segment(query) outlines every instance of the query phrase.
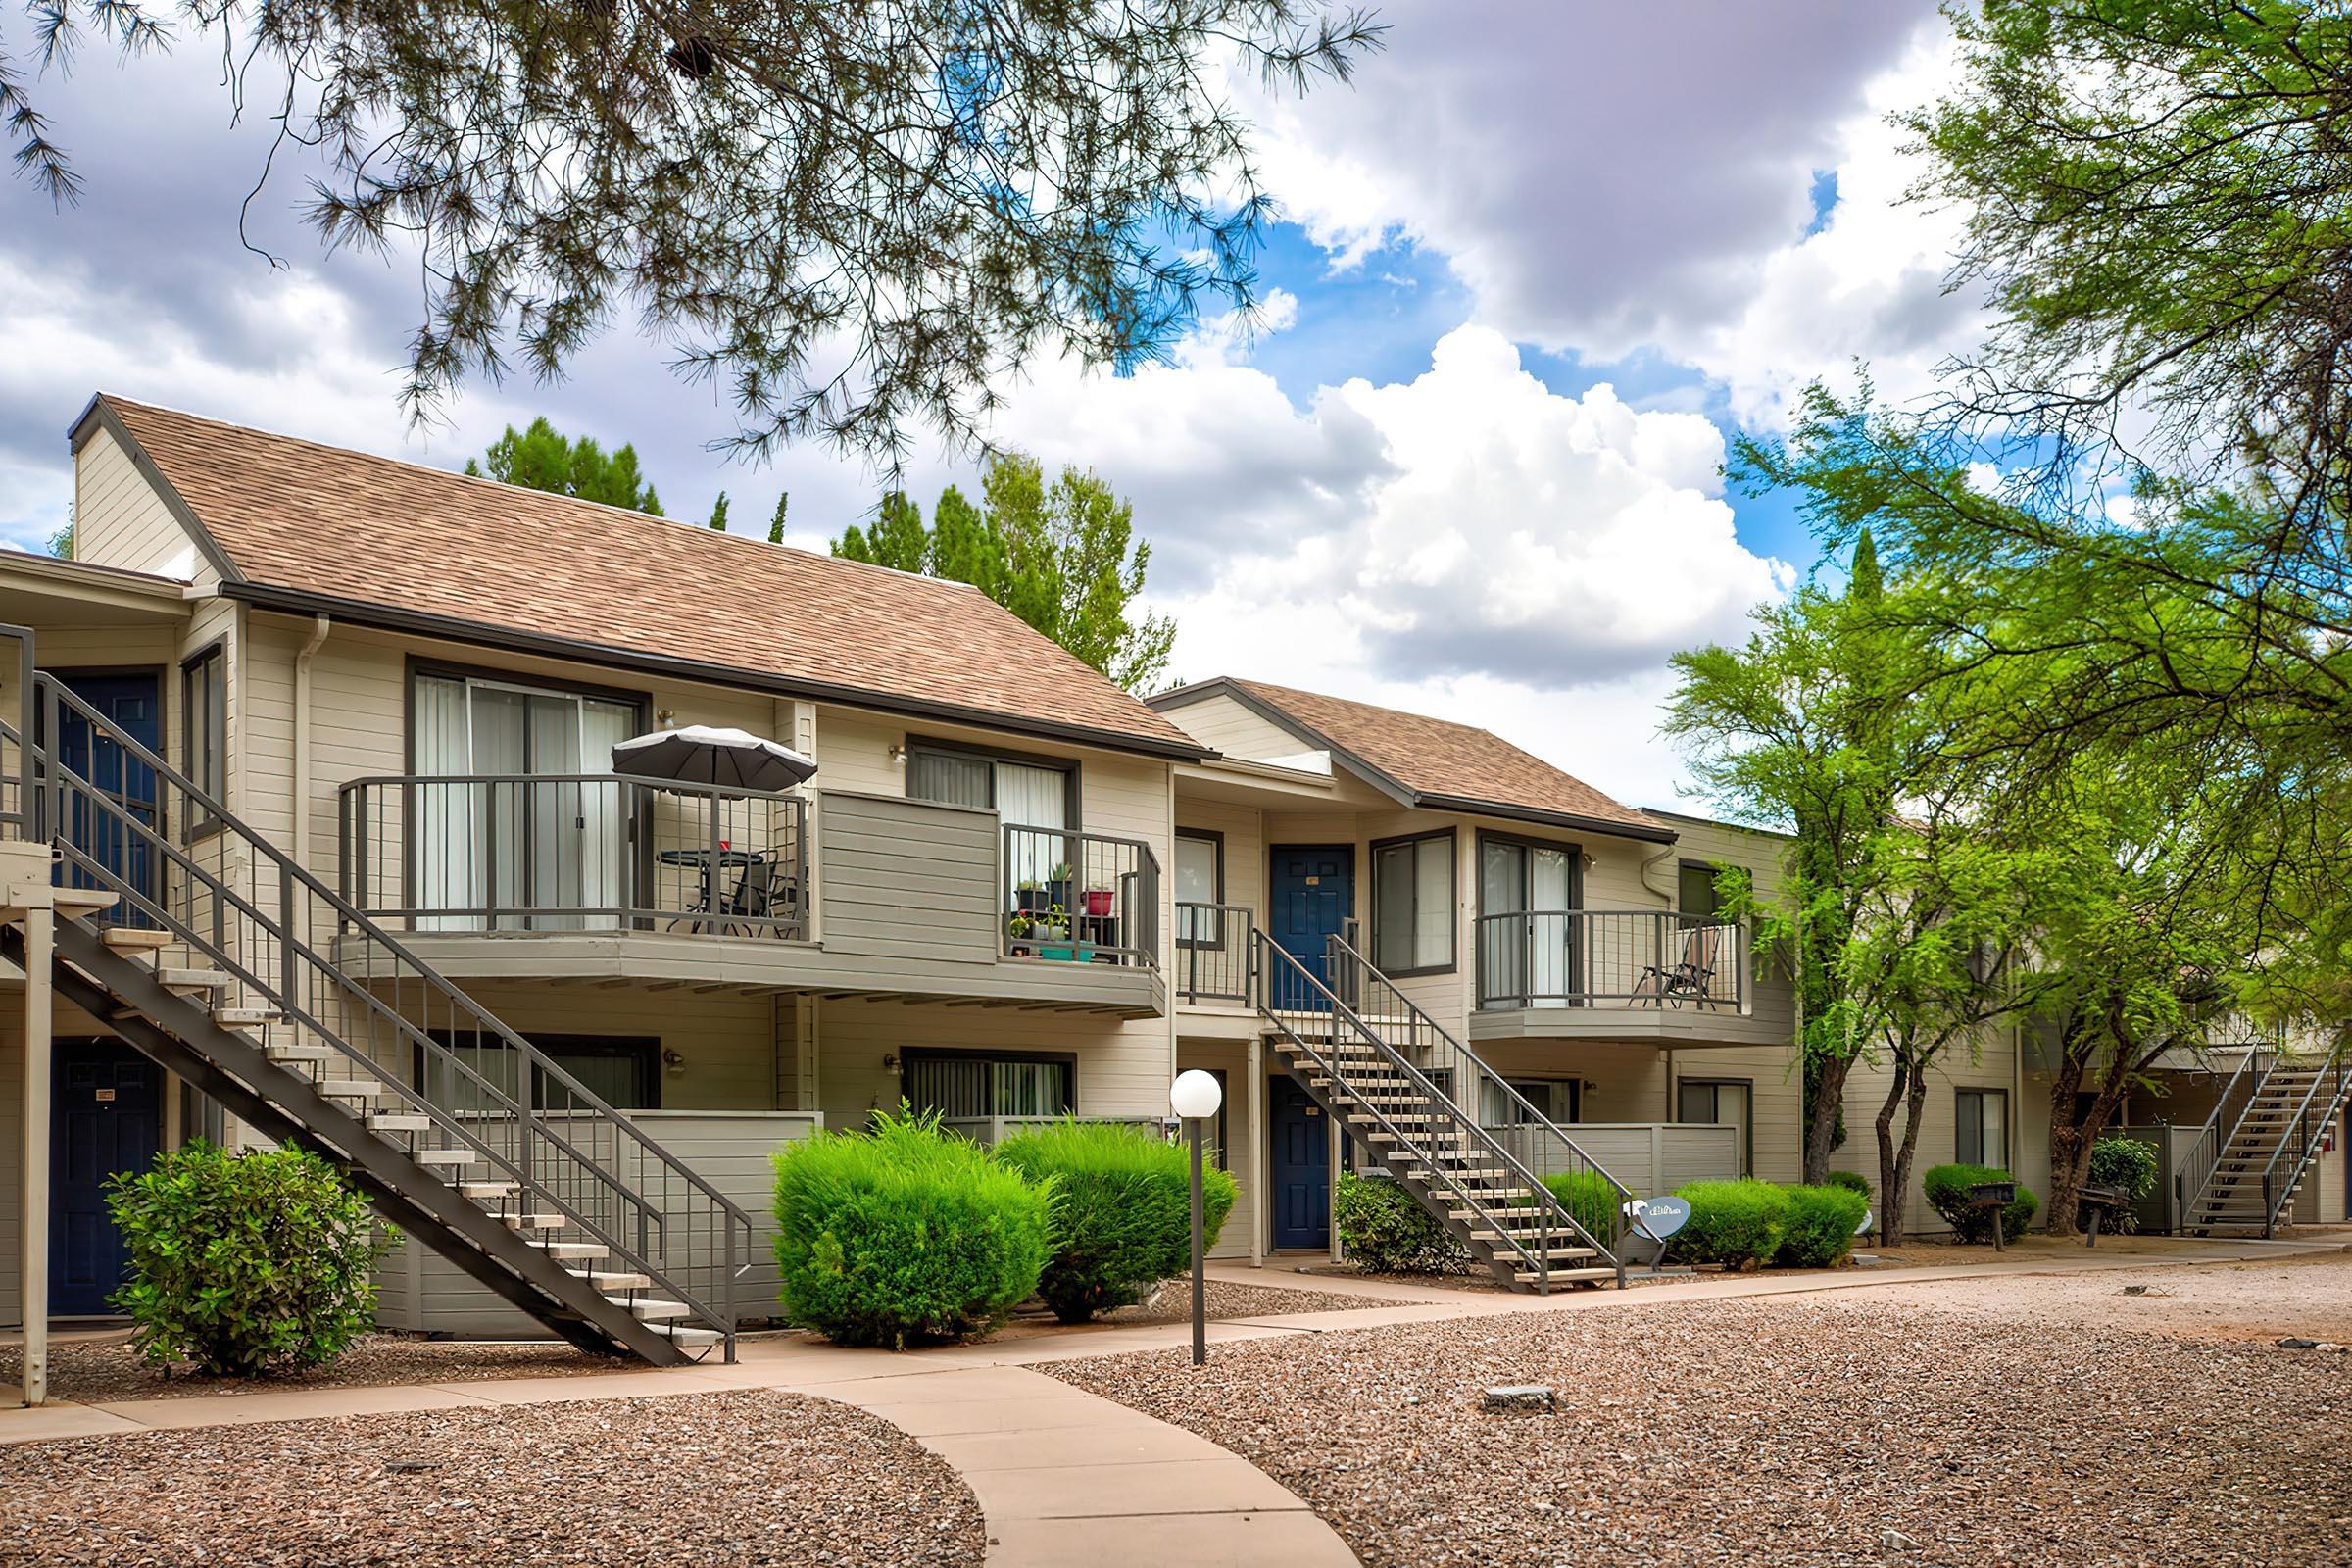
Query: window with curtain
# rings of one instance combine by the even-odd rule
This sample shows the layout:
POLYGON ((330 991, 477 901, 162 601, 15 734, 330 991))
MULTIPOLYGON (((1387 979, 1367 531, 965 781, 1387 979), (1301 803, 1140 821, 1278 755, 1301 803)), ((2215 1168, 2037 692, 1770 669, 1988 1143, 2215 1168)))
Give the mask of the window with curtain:
POLYGON ((2009 1166, 2006 1090, 1961 1089, 1957 1091, 1955 1156, 1957 1162, 2006 1170, 2009 1166))
POLYGON ((419 922, 432 929, 610 928, 619 924, 629 883, 627 817, 631 796, 618 783, 581 783, 562 776, 610 772, 612 746, 640 732, 643 710, 635 702, 463 675, 419 672, 412 682, 412 743, 416 772, 423 778, 510 774, 505 781, 416 785, 409 800, 416 819, 412 858, 416 906, 466 912, 419 922))
POLYGON ((1075 768, 1043 764, 914 742, 908 746, 907 790, 908 798, 976 808, 995 808, 1004 826, 1051 831, 1007 834, 1007 908, 1018 905, 1010 895, 1024 884, 1045 889, 1056 869, 1080 858, 1077 844, 1059 834, 1075 826, 1071 811, 1075 768))
POLYGON ((1480 851, 1480 949, 1482 1004, 1500 1006, 1566 1006, 1575 999, 1583 931, 1572 911, 1577 907, 1575 849, 1494 836, 1483 836, 1480 851))
MULTIPOLYGON (((182 665, 182 770, 199 790, 217 802, 225 799, 225 735, 226 702, 224 649, 216 644, 182 665)), ((190 825, 200 829, 208 824, 200 821, 190 825)))
POLYGON ((956 1052, 906 1054, 903 1093, 917 1110, 935 1111, 949 1121, 1002 1117, 1056 1117, 1074 1110, 1074 1063, 1064 1059, 956 1052))
POLYGON ((1677 1087, 1678 1120, 1683 1122, 1733 1126, 1739 1129, 1739 1169, 1744 1174, 1752 1174, 1752 1086, 1744 1080, 1681 1079, 1677 1087))
POLYGON ((1373 964, 1391 975, 1449 970, 1454 964, 1454 835, 1449 831, 1372 846, 1373 964))
POLYGON ((1179 906, 1177 937, 1181 944, 1198 947, 1218 948, 1223 946, 1222 918, 1216 908, 1181 908, 1181 905, 1216 905, 1222 902, 1222 840, 1218 836, 1178 831, 1175 841, 1174 899, 1179 906))

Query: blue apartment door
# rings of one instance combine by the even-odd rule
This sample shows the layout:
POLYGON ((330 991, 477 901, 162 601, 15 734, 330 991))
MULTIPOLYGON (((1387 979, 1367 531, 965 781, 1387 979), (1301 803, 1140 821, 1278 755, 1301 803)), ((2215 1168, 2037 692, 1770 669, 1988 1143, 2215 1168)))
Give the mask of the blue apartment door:
POLYGON ((1300 1085, 1286 1077, 1273 1079, 1270 1088, 1272 1244, 1275 1249, 1324 1248, 1329 1245, 1330 1132, 1328 1119, 1300 1085))
POLYGON ((51 1131, 51 1312, 59 1317, 95 1316, 112 1312, 106 1298, 123 1283, 128 1256, 105 1203, 106 1181, 118 1172, 145 1170, 160 1148, 161 1069, 119 1040, 64 1040, 55 1044, 51 1131))
MULTIPOLYGON (((63 769, 87 782, 88 792, 74 791, 68 805, 66 828, 71 843, 105 870, 152 900, 157 893, 152 849, 123 818, 152 829, 157 824, 160 796, 154 769, 132 758, 118 740, 100 733, 82 714, 64 710, 59 716, 58 759, 63 769), (121 811, 110 810, 90 796, 102 796, 121 811)), ((64 685, 131 741, 160 757, 162 717, 161 681, 157 674, 68 674, 60 676, 64 685)), ((64 886, 112 888, 106 877, 79 865, 67 864, 57 873, 64 886)), ((147 924, 151 921, 125 900, 112 914, 117 923, 147 924)))
MULTIPOLYGON (((1328 986, 1326 938, 1343 932, 1352 912, 1352 846, 1274 846, 1270 851, 1269 937, 1298 959, 1307 972, 1328 986)), ((1272 1001, 1277 1007, 1319 1008, 1327 1005, 1321 995, 1293 975, 1279 971, 1273 976, 1272 1001)))

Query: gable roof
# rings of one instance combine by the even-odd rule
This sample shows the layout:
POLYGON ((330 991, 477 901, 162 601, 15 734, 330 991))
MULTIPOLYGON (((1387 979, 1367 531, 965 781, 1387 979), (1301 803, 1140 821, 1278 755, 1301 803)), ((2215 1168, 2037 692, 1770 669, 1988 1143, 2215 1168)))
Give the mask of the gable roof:
POLYGON ((75 450, 102 426, 123 443, 223 578, 222 593, 255 605, 724 683, 1168 757, 1211 755, 1181 729, 974 589, 583 501, 283 436, 99 394, 74 428, 75 450))
POLYGON ((1158 695, 1150 701, 1163 710, 1225 694, 1298 736, 1306 745, 1331 751, 1336 760, 1406 806, 1505 816, 1661 842, 1674 842, 1674 829, 1643 812, 1625 805, 1480 727, 1237 677, 1219 677, 1158 695))

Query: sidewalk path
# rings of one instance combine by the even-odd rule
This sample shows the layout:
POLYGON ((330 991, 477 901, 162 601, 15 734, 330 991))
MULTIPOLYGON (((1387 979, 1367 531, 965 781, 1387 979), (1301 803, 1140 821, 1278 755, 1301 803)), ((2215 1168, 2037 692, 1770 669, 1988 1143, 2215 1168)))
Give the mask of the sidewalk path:
MULTIPOLYGON (((991 1568, 1049 1568, 1112 1560, 1207 1566, 1280 1561, 1300 1568, 1343 1568, 1356 1559, 1297 1496, 1237 1456, 1169 1425, 1029 1369, 1044 1362, 1181 1348, 1190 1340, 1184 1323, 1107 1328, 906 1353, 836 1348, 797 1337, 746 1341, 737 1363, 557 1377, 225 1394, 0 1410, 0 1444, 177 1428, 351 1416, 392 1411, 621 1398, 751 1387, 775 1388, 852 1402, 901 1427, 956 1468, 975 1492, 989 1526, 991 1568)), ((1211 1344, 1467 1317, 1590 1310, 1637 1310, 1649 1304, 1886 1288, 1992 1277, 2197 1266, 2345 1250, 2344 1236, 2296 1241, 2143 1242, 2130 1250, 2052 1250, 2003 1262, 1748 1276, 1706 1276, 1620 1291, 1571 1291, 1541 1297, 1211 1265, 1213 1279, 1388 1300, 1385 1306, 1210 1323, 1211 1344)))

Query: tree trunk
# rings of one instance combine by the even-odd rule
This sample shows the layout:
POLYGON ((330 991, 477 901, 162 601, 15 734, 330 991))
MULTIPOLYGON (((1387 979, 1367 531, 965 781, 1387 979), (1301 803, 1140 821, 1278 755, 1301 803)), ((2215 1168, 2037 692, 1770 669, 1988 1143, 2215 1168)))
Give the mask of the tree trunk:
POLYGON ((2120 1019, 2108 1030, 2108 1052, 2088 1109, 2078 1121, 2074 1103, 2088 1073, 2089 1061, 2070 1049, 2066 1065, 2052 1088, 2051 1173, 2047 1232, 2063 1238, 2075 1233, 2082 1187, 2088 1181, 2090 1160, 2095 1146, 2128 1092, 2136 1063, 2129 1036, 2120 1019))
MULTIPOLYGON (((1909 1184, 1915 1161, 1929 1089, 1929 1076, 1924 1063, 1912 1072, 1906 1098, 1906 1121, 1893 1179, 1883 1200, 1886 1208, 1899 1217, 1907 1207, 1909 1184)), ((1898 1241, 1903 1233, 1899 1223, 1895 1231, 1898 1241)))
POLYGON ((1902 1235, 1902 1205, 1897 1168, 1897 1151, 1892 1129, 1895 1110, 1906 1095, 1910 1074, 1905 1054, 1897 1051, 1890 1087, 1875 1118, 1879 1157, 1878 1244, 1884 1248, 1902 1235))
POLYGON ((1803 1181, 1809 1185, 1820 1185, 1826 1182, 1836 1142, 1836 1134, 1842 1109, 1843 1092, 1853 1058, 1843 1055, 1820 1057, 1804 1152, 1803 1181))

